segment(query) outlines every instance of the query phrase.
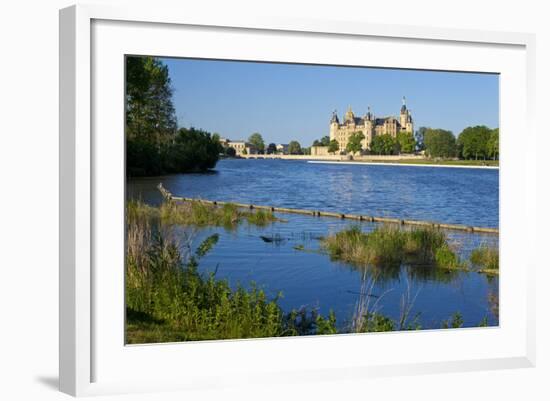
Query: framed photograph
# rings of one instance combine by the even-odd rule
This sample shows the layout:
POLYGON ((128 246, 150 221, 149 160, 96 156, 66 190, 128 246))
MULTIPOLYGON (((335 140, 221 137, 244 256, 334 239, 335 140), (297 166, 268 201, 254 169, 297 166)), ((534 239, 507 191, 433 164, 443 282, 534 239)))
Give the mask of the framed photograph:
POLYGON ((60 390, 74 395, 204 388, 211 386, 315 380, 533 366, 535 360, 533 257, 535 160, 528 147, 517 147, 518 136, 527 144, 535 142, 531 122, 534 80, 533 35, 376 25, 366 23, 259 18, 236 19, 144 9, 114 9, 102 6, 74 6, 60 11, 60 390))

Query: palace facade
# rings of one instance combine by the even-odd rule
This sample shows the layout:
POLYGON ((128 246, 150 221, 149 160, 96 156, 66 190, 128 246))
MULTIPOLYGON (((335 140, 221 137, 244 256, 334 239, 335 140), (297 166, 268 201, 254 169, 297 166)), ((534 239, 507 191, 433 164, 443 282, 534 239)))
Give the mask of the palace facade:
POLYGON ((405 97, 403 97, 403 101, 399 116, 375 117, 368 106, 368 112, 364 116, 360 117, 355 116, 350 105, 341 124, 335 110, 330 121, 330 139, 338 142, 340 152, 345 152, 350 136, 357 132, 362 132, 365 137, 362 142, 362 146, 364 150, 369 150, 373 138, 377 135, 381 135, 388 134, 395 138, 399 132, 414 132, 413 120, 410 112, 407 108, 405 101, 405 97))

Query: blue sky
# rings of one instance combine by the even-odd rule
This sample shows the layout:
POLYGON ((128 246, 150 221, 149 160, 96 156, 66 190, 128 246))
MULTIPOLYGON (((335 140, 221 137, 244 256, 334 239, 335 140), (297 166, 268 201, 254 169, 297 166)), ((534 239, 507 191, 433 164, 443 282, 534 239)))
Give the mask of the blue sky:
POLYGON ((314 140, 328 134, 330 118, 333 110, 337 110, 341 119, 349 104, 356 115, 364 115, 369 105, 376 116, 399 115, 402 96, 406 97, 408 107, 412 113, 416 129, 421 126, 449 129, 457 136, 465 127, 473 125, 486 125, 492 128, 498 127, 498 75, 484 74, 325 66, 183 59, 162 59, 169 69, 174 91, 174 100, 179 126, 201 128, 231 139, 246 139, 252 132, 261 132, 265 142, 286 143, 293 139, 297 140, 304 146, 309 146, 314 140))

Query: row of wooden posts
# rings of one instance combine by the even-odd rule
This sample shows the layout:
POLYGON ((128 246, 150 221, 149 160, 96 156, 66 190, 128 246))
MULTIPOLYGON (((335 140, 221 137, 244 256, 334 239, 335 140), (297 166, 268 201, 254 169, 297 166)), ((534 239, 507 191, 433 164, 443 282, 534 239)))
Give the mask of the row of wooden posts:
POLYGON ((370 222, 389 223, 404 225, 426 226, 445 229, 469 232, 492 234, 498 234, 499 230, 495 228, 481 227, 441 223, 426 221, 371 216, 343 213, 314 210, 298 209, 270 206, 209 200, 174 196, 159 183, 158 188, 165 199, 175 201, 190 202, 197 201, 205 204, 209 204, 221 206, 225 204, 231 204, 241 208, 267 210, 273 212, 297 214, 308 215, 320 217, 329 217, 370 222))

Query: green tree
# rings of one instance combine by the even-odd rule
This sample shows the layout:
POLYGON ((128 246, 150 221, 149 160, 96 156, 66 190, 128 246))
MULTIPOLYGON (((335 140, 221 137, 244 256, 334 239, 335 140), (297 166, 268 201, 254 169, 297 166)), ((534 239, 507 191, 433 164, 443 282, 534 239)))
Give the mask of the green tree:
POLYGON ((212 141, 217 145, 218 153, 220 154, 224 154, 224 148, 221 143, 220 140, 220 135, 217 133, 213 133, 212 136, 212 141))
POLYGON ((302 153, 301 146, 299 142, 294 140, 289 142, 288 150, 289 154, 293 155, 297 155, 302 153))
POLYGON ((390 155, 395 154, 399 151, 399 146, 396 139, 389 134, 385 134, 381 135, 377 135, 373 138, 370 149, 372 153, 380 155, 390 155))
POLYGON ((365 137, 361 130, 356 132, 352 133, 350 137, 346 146, 346 151, 353 154, 358 153, 362 151, 362 142, 365 137))
POLYGON ((158 146, 163 143, 171 141, 175 136, 177 124, 172 98, 173 92, 168 67, 159 60, 153 57, 127 57, 126 62, 126 134, 129 139, 137 138, 144 139, 154 143, 158 146))
POLYGON ((399 132, 397 135, 397 141, 399 145, 400 151, 402 153, 412 153, 415 151, 416 147, 416 142, 414 137, 412 133, 410 132, 399 132))
POLYGON ((427 155, 431 157, 441 157, 446 158, 451 157, 455 157, 457 153, 456 139, 452 132, 447 130, 439 129, 426 128, 424 132, 424 136, 423 140, 426 152, 427 155))
POLYGON ((172 173, 180 173, 201 171, 205 171, 214 167, 219 159, 219 140, 215 140, 208 132, 193 128, 182 128, 179 129, 174 142, 169 148, 168 146, 163 154, 164 164, 163 172, 172 173))
POLYGON ((457 141, 457 145, 460 152, 460 156, 465 159, 486 159, 488 156, 488 145, 491 135, 491 129, 485 126, 466 127, 460 134, 457 141))
POLYGON ((274 143, 270 143, 267 148, 266 151, 267 154, 275 154, 277 151, 276 144, 274 143))
POLYGON ((339 150, 339 144, 337 140, 334 139, 330 141, 328 147, 328 152, 333 154, 339 150))
POLYGON ((321 142, 321 146, 329 146, 330 142, 330 137, 328 136, 323 136, 321 139, 320 144, 321 142))
POLYGON ((235 157, 236 155, 236 150, 232 147, 228 147, 225 152, 226 155, 230 157, 235 157))
POLYGON ((164 172, 163 161, 163 154, 173 141, 176 133, 177 125, 174 107, 172 101, 172 91, 168 68, 158 59, 151 57, 126 57, 126 157, 126 170, 128 175, 156 175, 164 172))
POLYGON ((316 139, 312 144, 312 146, 322 146, 321 142, 320 141, 316 139))
POLYGON ((258 151, 260 154, 264 153, 265 147, 264 141, 262 136, 260 135, 262 134, 255 132, 257 133, 253 133, 248 139, 248 142, 254 146, 258 151))
POLYGON ((489 139, 487 143, 487 155, 494 160, 498 159, 499 157, 499 128, 497 128, 492 130, 489 139))

